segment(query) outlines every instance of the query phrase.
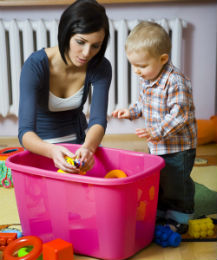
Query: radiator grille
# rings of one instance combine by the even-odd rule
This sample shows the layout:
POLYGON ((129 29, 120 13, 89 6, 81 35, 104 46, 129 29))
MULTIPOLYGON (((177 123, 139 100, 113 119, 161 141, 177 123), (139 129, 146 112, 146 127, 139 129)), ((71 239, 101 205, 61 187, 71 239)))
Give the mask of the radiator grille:
MULTIPOLYGON (((1 91, 0 100, 0 114, 4 117, 12 114, 18 116, 19 90, 19 80, 21 69, 23 63, 31 53, 44 47, 48 47, 57 45, 57 40, 58 20, 52 20, 11 20, 9 21, 0 19, 0 55, 1 59, 0 74, 0 87, 1 91)), ((124 49, 125 41, 129 32, 140 20, 110 20, 110 41, 106 52, 106 56, 112 64, 113 74, 109 96, 108 116, 115 108, 127 107, 136 100, 138 94, 137 89, 138 80, 136 76, 133 72, 127 60, 124 49)), ((186 22, 178 18, 173 20, 163 19, 155 21, 162 25, 170 34, 172 42, 171 60, 179 69, 181 65, 181 54, 182 36, 183 28, 187 26, 186 22)), ((84 107, 84 112, 88 115, 91 98, 89 98, 84 107)))

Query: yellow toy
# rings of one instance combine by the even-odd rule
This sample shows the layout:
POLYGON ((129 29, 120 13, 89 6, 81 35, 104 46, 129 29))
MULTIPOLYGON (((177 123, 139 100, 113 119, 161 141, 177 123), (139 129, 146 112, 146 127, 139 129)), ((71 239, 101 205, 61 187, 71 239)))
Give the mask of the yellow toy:
POLYGON ((212 219, 208 218, 197 219, 193 220, 189 220, 189 226, 188 233, 191 237, 196 238, 201 238, 210 237, 214 235, 214 225, 212 219))
MULTIPOLYGON (((73 159, 67 156, 66 155, 65 159, 67 162, 68 163, 76 167, 76 168, 80 168, 81 167, 81 163, 79 159, 77 158, 73 159)), ((56 172, 63 173, 67 173, 65 172, 64 171, 60 169, 56 172)), ((80 171, 79 175, 80 174, 83 175, 87 173, 85 172, 80 171)))

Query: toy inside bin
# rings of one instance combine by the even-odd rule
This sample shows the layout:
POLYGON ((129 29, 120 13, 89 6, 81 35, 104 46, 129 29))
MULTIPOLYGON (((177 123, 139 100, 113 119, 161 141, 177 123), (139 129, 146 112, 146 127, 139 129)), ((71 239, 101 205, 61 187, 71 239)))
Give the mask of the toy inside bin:
MULTIPOLYGON (((116 149, 99 147, 95 155, 95 164, 93 168, 84 175, 72 174, 62 174, 57 172, 52 160, 26 151, 22 152, 7 159, 6 165, 12 169, 15 192, 20 219, 22 227, 23 235, 34 235, 39 237, 45 242, 58 238, 61 238, 73 244, 75 253, 103 259, 126 259, 148 245, 152 240, 154 235, 155 221, 157 205, 160 171, 164 166, 164 162, 162 158, 157 156, 141 153, 116 149), (104 177, 107 173, 114 169, 119 169, 123 171, 127 174, 127 178, 117 178, 109 179, 104 177)), ((63 145, 74 153, 80 146, 78 145, 65 144, 63 145)))

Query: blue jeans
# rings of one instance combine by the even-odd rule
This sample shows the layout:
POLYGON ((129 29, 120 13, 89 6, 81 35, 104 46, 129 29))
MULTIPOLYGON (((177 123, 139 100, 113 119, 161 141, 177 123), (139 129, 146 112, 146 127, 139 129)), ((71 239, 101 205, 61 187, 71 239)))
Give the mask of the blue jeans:
POLYGON ((160 178, 160 182, 158 204, 158 210, 166 215, 166 218, 171 218, 175 220, 180 223, 187 223, 190 218, 191 218, 194 211, 194 203, 195 185, 190 175, 193 167, 196 154, 196 148, 172 154, 160 155, 165 161, 165 167, 161 171, 160 178))

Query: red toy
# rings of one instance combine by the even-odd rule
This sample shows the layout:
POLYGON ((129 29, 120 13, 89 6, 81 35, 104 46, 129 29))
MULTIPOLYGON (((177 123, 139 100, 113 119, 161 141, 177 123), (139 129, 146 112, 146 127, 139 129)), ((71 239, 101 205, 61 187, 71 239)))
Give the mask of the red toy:
MULTIPOLYGON (((56 239, 46 243, 42 244, 42 240, 39 238, 35 236, 25 236, 18 239, 16 239, 16 232, 13 237, 14 241, 10 242, 8 246, 4 245, 5 248, 4 253, 4 260, 16 260, 20 259, 25 260, 32 260, 41 259, 41 253, 43 256, 43 260, 73 260, 73 249, 72 244, 61 239, 56 239), (27 248, 32 246, 32 250, 27 253, 29 254, 24 255, 21 257, 13 256, 15 252, 20 252, 18 251, 22 248, 27 248)), ((12 238, 12 233, 9 233, 7 236, 6 233, 2 233, 4 237, 9 238, 7 237, 12 238)), ((0 237, 0 244, 1 242, 1 235, 0 237)), ((4 239, 4 244, 6 244, 5 240, 4 239)))
POLYGON ((12 255, 16 252, 23 247, 32 246, 33 248, 27 255, 22 257, 22 260, 34 260, 38 258, 41 254, 42 248, 42 243, 41 239, 35 236, 25 236, 11 242, 5 249, 4 252, 4 259, 7 260, 16 260, 21 259, 12 255))
POLYGON ((61 239, 56 239, 49 242, 43 244, 43 260, 72 260, 73 258, 73 249, 72 244, 61 239))
POLYGON ((0 251, 6 250, 4 249, 13 241, 17 238, 17 233, 0 233, 0 251))

